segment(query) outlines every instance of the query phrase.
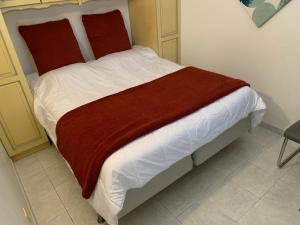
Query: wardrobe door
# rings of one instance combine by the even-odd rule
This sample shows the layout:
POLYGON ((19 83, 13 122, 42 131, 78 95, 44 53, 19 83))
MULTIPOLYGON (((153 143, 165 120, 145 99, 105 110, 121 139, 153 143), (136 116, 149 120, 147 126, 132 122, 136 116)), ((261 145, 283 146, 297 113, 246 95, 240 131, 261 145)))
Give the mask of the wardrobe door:
POLYGON ((176 0, 160 0, 160 18, 161 24, 160 22, 161 30, 161 36, 164 37, 176 34, 178 33, 178 1, 176 0))
POLYGON ((16 75, 16 70, 12 62, 6 45, 4 41, 4 38, 1 32, 0 33, 0 70, 0 79, 16 75))
POLYGON ((171 61, 178 63, 178 39, 176 38, 168 40, 162 42, 162 57, 171 61))
POLYGON ((144 46, 151 47, 154 51, 159 52, 158 30, 157 23, 157 17, 156 0, 129 0, 128 2, 130 19, 132 36, 134 44, 144 46))
POLYGON ((22 87, 18 81, 13 83, 0 86, 0 121, 1 127, 5 135, 9 142, 9 146, 6 148, 9 154, 9 155, 13 156, 35 145, 42 137, 30 108, 29 104, 26 99, 22 87))

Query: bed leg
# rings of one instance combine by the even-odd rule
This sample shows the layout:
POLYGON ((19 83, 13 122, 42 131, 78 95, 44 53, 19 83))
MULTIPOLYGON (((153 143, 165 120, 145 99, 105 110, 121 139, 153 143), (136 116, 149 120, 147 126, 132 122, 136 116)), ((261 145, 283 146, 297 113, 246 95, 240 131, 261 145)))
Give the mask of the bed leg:
POLYGON ((98 214, 97 215, 97 222, 100 224, 104 224, 105 222, 104 218, 98 214))

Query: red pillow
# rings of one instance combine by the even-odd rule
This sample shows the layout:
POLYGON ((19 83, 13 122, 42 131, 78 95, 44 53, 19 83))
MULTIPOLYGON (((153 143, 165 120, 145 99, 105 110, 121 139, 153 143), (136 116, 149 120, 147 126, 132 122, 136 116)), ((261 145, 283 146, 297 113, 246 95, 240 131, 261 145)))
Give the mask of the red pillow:
POLYGON ((111 53, 123 51, 131 49, 131 46, 126 28, 120 10, 115 10, 110 12, 102 14, 84 15, 82 16, 82 20, 91 46, 95 57, 97 59, 101 57, 111 53))
POLYGON ((33 57, 37 67, 39 74, 41 75, 51 70, 71 64, 75 63, 84 62, 84 59, 82 55, 77 41, 74 35, 73 31, 69 22, 67 19, 62 19, 64 20, 48 22, 40 24, 25 26, 20 26, 19 31, 23 37, 33 57))

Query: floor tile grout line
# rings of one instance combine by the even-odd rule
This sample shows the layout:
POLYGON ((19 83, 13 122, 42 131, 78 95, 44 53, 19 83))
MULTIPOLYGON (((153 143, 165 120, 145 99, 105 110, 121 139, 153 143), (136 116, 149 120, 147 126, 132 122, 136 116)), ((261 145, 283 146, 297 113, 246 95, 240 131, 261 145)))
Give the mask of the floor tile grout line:
POLYGON ((40 166, 40 170, 37 171, 33 173, 28 176, 23 176, 25 177, 21 176, 21 173, 20 175, 19 170, 15 164, 14 162, 14 167, 16 171, 18 176, 20 179, 22 183, 23 186, 23 179, 25 178, 27 179, 33 177, 39 173, 44 172, 45 172, 45 170, 43 166, 42 165, 42 164, 36 155, 32 155, 30 156, 35 156, 34 159, 35 157, 38 162, 40 166))
MULTIPOLYGON (((226 217, 227 217, 236 223, 238 223, 238 221, 234 219, 230 216, 226 214, 223 212, 218 208, 220 211, 219 213, 226 217)), ((188 207, 185 212, 182 212, 181 214, 176 217, 182 225, 184 225, 184 223, 180 221, 178 217, 179 217, 189 209, 190 209, 195 205, 192 205, 188 207)), ((197 201, 195 204, 199 204, 197 201)))
MULTIPOLYGON (((58 194, 54 185, 51 179, 46 171, 46 170, 47 169, 42 166, 43 169, 45 174, 51 185, 55 193, 59 199, 61 204, 62 204, 66 212, 69 216, 73 224, 74 225, 75 225, 75 224, 72 219, 72 218, 69 213, 64 204, 63 203, 63 202, 58 194)), ((49 223, 60 216, 62 215, 60 214, 58 215, 54 218, 47 222, 48 223, 49 223)), ((48 169, 53 166, 49 166, 49 167, 46 168, 48 169)))
MULTIPOLYGON (((258 196, 252 192, 246 189, 239 184, 237 182, 236 185, 237 185, 242 189, 246 191, 247 191, 252 194, 256 197, 257 197, 257 200, 253 203, 251 207, 248 208, 248 210, 246 210, 244 214, 241 216, 237 222, 239 223, 244 216, 248 214, 247 213, 259 203, 264 196, 268 193, 271 188, 275 185, 276 181, 264 192, 264 194, 263 195, 259 197, 260 196, 258 196)), ((250 164, 251 164, 257 167, 255 164, 254 164, 250 162, 250 164)), ((259 167, 257 168, 259 168, 263 170, 264 171, 266 171, 259 167)))
POLYGON ((259 197, 251 206, 252 207, 249 207, 237 221, 239 223, 242 219, 243 217, 247 215, 250 211, 252 209, 257 205, 258 205, 261 200, 259 197))
MULTIPOLYGON (((74 225, 75 225, 73 219, 69 213, 62 200, 57 192, 57 191, 54 184, 53 183, 46 170, 49 169, 54 166, 58 164, 59 163, 54 163, 54 164, 49 166, 45 168, 41 162, 41 161, 38 155, 35 155, 35 157, 39 163, 41 167, 41 170, 38 171, 30 176, 31 177, 32 177, 36 174, 40 173, 44 173, 46 176, 51 185, 51 186, 55 192, 55 193, 59 199, 64 208, 71 220, 73 224, 74 225)), ((17 170, 17 173, 21 182, 22 185, 27 198, 28 198, 31 209, 32 207, 32 203, 29 198, 27 192, 24 187, 24 185, 17 170)), ((62 215, 60 214, 54 218, 48 221, 47 223, 49 223, 60 216, 62 215)), ((34 211, 33 214, 35 215, 34 211)))
POLYGON ((262 170, 264 172, 269 174, 267 175, 274 178, 274 183, 273 181, 272 184, 262 195, 263 196, 258 196, 250 190, 245 189, 244 187, 238 184, 238 182, 234 182, 238 185, 243 189, 244 189, 253 194, 260 199, 268 192, 271 188, 285 176, 286 176, 286 173, 291 169, 289 168, 284 174, 283 173, 280 177, 276 178, 275 179, 273 174, 263 168, 259 167, 258 165, 254 164, 253 163, 249 161, 249 162, 251 165, 256 167, 262 170))
MULTIPOLYGON (((239 223, 250 211, 253 208, 260 203, 263 199, 277 183, 282 179, 291 168, 289 168, 286 172, 279 177, 275 179, 271 186, 265 191, 263 195, 259 197, 257 196, 253 193, 252 192, 247 190, 249 192, 253 194, 257 197, 258 197, 258 199, 244 214, 237 222, 239 223)), ((262 168, 257 165, 253 164, 251 161, 247 160, 250 164, 255 166, 266 172, 269 172, 262 168)), ((244 190, 246 189, 238 184, 237 185, 244 190)), ((270 174, 270 176, 273 176, 273 174, 270 174)), ((276 163, 277 162, 274 162, 274 166, 276 163)))
MULTIPOLYGON (((37 160, 38 160, 42 167, 45 171, 50 168, 54 166, 60 164, 57 162, 50 164, 52 165, 44 166, 44 164, 42 162, 41 158, 37 155, 36 156, 37 160)), ((42 153, 40 152, 47 150, 45 149, 39 152, 37 152, 37 154, 42 153)))
MULTIPOLYGON (((171 214, 177 218, 178 220, 178 216, 179 217, 189 209, 193 206, 195 205, 193 204, 199 204, 199 202, 197 201, 195 202, 193 202, 192 205, 189 206, 184 209, 177 215, 174 215, 171 211, 171 214)), ((211 187, 216 185, 218 184, 212 184, 208 187, 207 187, 205 191, 206 191, 210 192, 207 190, 211 189, 211 187)), ((169 211, 170 212, 170 211, 166 206, 165 207, 163 203, 161 203, 164 207, 168 209, 169 211)), ((213 168, 217 171, 221 171, 216 168, 213 168)), ((228 176, 227 174, 226 178, 228 176)))
MULTIPOLYGON (((225 215, 227 216, 233 220, 233 221, 237 222, 241 221, 239 220, 251 210, 249 209, 252 209, 254 205, 256 205, 260 200, 260 198, 258 197, 253 193, 243 187, 237 183, 233 183, 243 190, 246 191, 258 199, 243 213, 243 216, 242 214, 238 220, 237 220, 233 218, 229 215, 225 215)), ((224 216, 224 213, 223 214, 224 216)))
MULTIPOLYGON (((199 202, 197 201, 190 206, 185 209, 175 217, 177 218, 179 217, 189 209, 193 207, 195 203, 196 204, 199 204, 199 202)), ((231 176, 235 171, 232 171, 232 172, 226 175, 222 183, 226 181, 225 180, 231 176)), ((217 186, 219 184, 214 184, 210 185, 208 188, 207 186, 207 190, 209 190, 213 189, 213 186, 217 186)), ((234 221, 239 222, 229 216, 227 215, 225 216, 227 216, 234 221)), ((213 168, 219 171, 222 171, 216 168, 213 168)), ((223 213, 222 213, 223 215, 225 214, 223 213)))
MULTIPOLYGON (((270 188, 260 197, 259 197, 255 194, 241 186, 237 183, 234 184, 236 185, 243 190, 248 192, 256 197, 257 197, 257 199, 241 217, 239 220, 236 220, 230 216, 225 214, 222 211, 222 214, 228 217, 232 220, 238 223, 241 219, 242 218, 256 205, 260 202, 261 198, 270 190, 273 185, 275 185, 275 181, 270 188)), ((225 177, 224 181, 229 178, 234 174, 238 168, 236 168, 236 170, 234 170, 227 175, 225 177)), ((193 205, 191 205, 181 212, 176 218, 178 219, 178 217, 179 217, 189 209, 193 207, 193 205)), ((256 165, 248 161, 248 162, 257 167, 256 165)), ((218 184, 212 184, 211 187, 216 185, 218 184)), ((194 203, 197 204, 199 204, 198 201, 194 203)), ((214 169, 218 170, 217 168, 214 169)), ((246 162, 247 161, 243 162, 246 163, 246 162)), ((208 189, 210 189, 209 187, 208 189)))
MULTIPOLYGON (((57 191, 56 187, 47 173, 48 172, 45 172, 47 177, 49 180, 56 194, 64 208, 66 212, 70 218, 73 225, 76 225, 66 206, 65 205, 57 191)), ((49 166, 48 168, 50 168, 49 166)))
MULTIPOLYGON (((46 167, 46 168, 42 165, 43 170, 44 170, 46 175, 52 186, 56 194, 60 201, 66 212, 70 218, 73 225, 77 225, 76 224, 74 220, 66 206, 58 193, 56 188, 61 185, 63 184, 55 185, 46 171, 46 170, 52 168, 50 167, 54 167, 58 165, 60 163, 54 163, 51 165, 46 167)), ((40 158, 37 156, 38 159, 41 164, 43 164, 40 162, 40 158)))
MULTIPOLYGON (((255 201, 251 207, 248 209, 250 210, 258 201, 259 203, 260 197, 250 191, 246 189, 239 185, 238 185, 240 188, 252 194, 256 197, 257 197, 257 201, 255 201)), ((172 213, 171 214, 177 218, 179 217, 185 212, 193 206, 190 206, 183 210, 176 216, 172 213)), ((249 160, 245 160, 245 163, 247 163, 247 162, 256 167, 263 170, 263 171, 267 172, 269 172, 264 169, 254 164, 250 161, 249 160)), ((254 142, 257 144, 262 148, 266 150, 266 151, 268 150, 267 145, 262 145, 262 144, 258 142, 254 142)), ((233 175, 236 171, 237 170, 233 170, 232 172, 227 175, 225 179, 228 178, 233 175)), ((272 185, 261 197, 265 195, 266 193, 274 184, 272 184, 272 185)), ((161 204, 164 208, 168 209, 165 205, 161 203, 161 204)), ((270 176, 273 174, 269 173, 270 176)), ((237 222, 239 221, 233 220, 237 222)), ((248 211, 244 212, 247 213, 248 211)))
MULTIPOLYGON (((60 200, 61 203, 61 200, 58 195, 52 182, 46 171, 45 167, 43 167, 42 163, 41 163, 39 158, 36 154, 35 157, 39 163, 41 167, 41 169, 35 173, 32 174, 28 177, 26 178, 33 177, 39 173, 43 173, 47 178, 51 185, 51 186, 60 200)), ((23 188, 27 199, 33 214, 35 218, 36 218, 36 214, 33 209, 32 202, 32 201, 29 197, 27 191, 25 189, 24 184, 20 176, 18 171, 17 170, 17 174, 20 180, 21 184, 23 188)), ((54 220, 60 216, 60 214, 45 223, 43 224, 47 224, 54 220)), ((38 223, 37 219, 34 220, 38 223)), ((67 211, 65 207, 64 207, 66 211, 67 211)), ((49 166, 48 168, 50 168, 49 166)))
POLYGON ((173 219, 174 219, 182 225, 184 224, 182 222, 178 220, 177 216, 176 216, 162 203, 159 199, 158 202, 160 205, 162 207, 170 213, 171 216, 172 214, 173 219))
POLYGON ((264 198, 270 191, 280 180, 280 178, 278 178, 268 189, 261 197, 259 197, 258 201, 248 210, 247 211, 238 221, 239 223, 250 211, 250 210, 257 206, 260 202, 262 202, 264 198))
MULTIPOLYGON (((291 167, 286 170, 286 172, 277 177, 274 179, 274 181, 270 187, 264 192, 262 196, 256 196, 258 199, 245 213, 237 222, 238 223, 248 214, 250 210, 257 206, 270 191, 273 187, 284 179, 292 168, 293 167, 291 167)), ((54 164, 44 169, 43 165, 39 171, 40 172, 44 171, 44 172, 51 183, 51 186, 55 188, 54 189, 57 195, 65 209, 67 213, 71 219, 73 224, 75 224, 65 205, 57 191, 56 187, 50 178, 46 170, 58 164, 54 164)), ((173 218, 181 224, 183 225, 183 223, 177 219, 177 218, 193 206, 190 206, 185 209, 177 216, 173 215, 173 213, 171 213, 172 217, 173 218)), ((269 171, 257 165, 246 159, 245 163, 246 162, 249 162, 250 164, 263 170, 264 171, 269 171)), ((164 208, 170 212, 170 210, 160 201, 158 201, 163 208, 164 208)), ((232 174, 236 172, 236 170, 234 170, 228 174, 225 178, 225 179, 232 175, 232 174)), ((252 192, 244 188, 238 184, 237 184, 239 187, 253 194, 252 192)), ((215 186, 218 184, 213 184, 210 186, 215 186)), ((266 148, 266 150, 271 150, 267 148, 266 148)), ((37 157, 39 161, 41 160, 37 157)), ((56 219, 59 215, 55 217, 56 219)), ((227 215, 223 213, 224 215, 229 216, 227 215)), ((49 220, 47 223, 50 222, 49 220)))
POLYGON ((20 188, 24 189, 22 191, 25 196, 24 196, 28 205, 30 209, 30 213, 34 218, 33 217, 35 224, 38 224, 38 222, 35 214, 33 208, 32 204, 26 190, 25 189, 24 184, 17 169, 16 168, 15 164, 13 162, 13 165, 15 172, 16 173, 19 184, 23 187, 20 188))
POLYGON ((55 188, 55 191, 57 195, 60 200, 61 203, 66 211, 66 212, 68 215, 73 225, 77 225, 76 224, 71 215, 69 211, 63 202, 56 190, 55 188))

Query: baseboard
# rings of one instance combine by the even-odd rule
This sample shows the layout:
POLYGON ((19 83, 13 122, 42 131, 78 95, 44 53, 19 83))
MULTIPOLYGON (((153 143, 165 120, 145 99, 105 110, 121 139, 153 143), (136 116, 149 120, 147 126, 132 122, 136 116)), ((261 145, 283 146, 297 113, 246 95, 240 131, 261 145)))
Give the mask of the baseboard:
POLYGON ((264 122, 263 123, 262 121, 261 126, 271 131, 280 135, 283 135, 284 132, 285 131, 279 128, 264 122))
POLYGON ((13 156, 10 158, 14 161, 16 161, 26 157, 37 152, 47 148, 51 145, 50 144, 47 140, 47 142, 30 149, 26 151, 13 156))

